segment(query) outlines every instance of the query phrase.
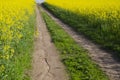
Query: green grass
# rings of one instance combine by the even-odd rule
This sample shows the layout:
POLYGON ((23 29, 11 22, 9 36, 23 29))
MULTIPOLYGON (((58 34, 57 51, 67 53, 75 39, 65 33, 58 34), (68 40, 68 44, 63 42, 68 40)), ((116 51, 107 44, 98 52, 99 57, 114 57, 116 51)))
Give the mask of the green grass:
MULTIPOLYGON (((69 25, 76 31, 81 34, 81 33, 83 34, 94 42, 95 42, 99 44, 104 48, 113 52, 118 53, 114 55, 120 56, 120 39, 119 41, 120 33, 120 21, 118 22, 119 21, 114 21, 108 18, 106 21, 98 18, 95 18, 94 15, 85 15, 78 13, 80 14, 75 13, 65 9, 55 6, 51 5, 49 3, 45 3, 42 5, 57 17, 60 19, 65 23, 69 25)), ((116 19, 119 20, 119 19, 120 18, 116 19)))
POLYGON ((60 53, 62 62, 64 63, 69 74, 71 80, 109 80, 107 76, 106 77, 105 73, 100 70, 99 66, 98 66, 89 58, 88 53, 88 52, 78 45, 64 30, 57 24, 52 20, 50 16, 46 15, 48 14, 44 12, 42 12, 42 15, 45 21, 52 38, 52 40, 55 45, 60 53))
POLYGON ((7 75, 1 78, 0 79, 1 80, 30 80, 29 70, 31 69, 31 63, 32 55, 34 44, 33 45, 34 41, 34 34, 35 28, 34 30, 35 26, 35 13, 34 15, 30 15, 29 17, 29 21, 25 23, 24 22, 24 26, 25 26, 23 30, 21 30, 21 32, 23 35, 22 39, 17 43, 15 43, 13 42, 12 46, 14 47, 15 51, 15 53, 12 59, 7 61, 6 64, 7 65, 6 70, 4 74, 8 74, 7 75))
MULTIPOLYGON (((18 54, 16 54, 14 59, 12 60, 16 61, 13 63, 15 64, 14 67, 15 71, 14 69, 14 75, 18 76, 17 77, 13 79, 16 80, 30 80, 30 78, 27 72, 28 72, 31 67, 32 51, 33 53, 34 45, 34 34, 35 28, 34 30, 35 26, 35 20, 36 22, 35 17, 35 15, 31 15, 28 23, 24 29, 23 33, 24 35, 24 36, 20 42, 16 45, 16 53, 18 54)), ((13 80, 12 78, 11 80, 13 80)))

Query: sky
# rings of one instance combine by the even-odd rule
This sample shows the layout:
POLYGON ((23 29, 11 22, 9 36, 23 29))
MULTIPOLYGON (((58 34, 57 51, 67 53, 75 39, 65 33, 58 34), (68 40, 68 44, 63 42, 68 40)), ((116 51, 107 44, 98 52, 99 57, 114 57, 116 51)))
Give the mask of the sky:
POLYGON ((45 1, 46 0, 36 0, 37 3, 41 3, 45 1))

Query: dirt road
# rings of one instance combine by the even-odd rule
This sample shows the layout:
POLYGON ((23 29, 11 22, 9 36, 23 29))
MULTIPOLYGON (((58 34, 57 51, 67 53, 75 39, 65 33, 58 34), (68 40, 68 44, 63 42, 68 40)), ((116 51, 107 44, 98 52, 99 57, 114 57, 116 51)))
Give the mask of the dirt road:
POLYGON ((54 46, 54 45, 51 41, 51 39, 49 33, 43 20, 39 11, 37 7, 36 6, 37 22, 37 27, 39 35, 37 37, 35 41, 35 47, 33 56, 33 60, 32 65, 33 65, 32 76, 32 80, 68 80, 68 78, 67 74, 65 70, 65 68, 61 62, 60 61, 59 54, 54 46))

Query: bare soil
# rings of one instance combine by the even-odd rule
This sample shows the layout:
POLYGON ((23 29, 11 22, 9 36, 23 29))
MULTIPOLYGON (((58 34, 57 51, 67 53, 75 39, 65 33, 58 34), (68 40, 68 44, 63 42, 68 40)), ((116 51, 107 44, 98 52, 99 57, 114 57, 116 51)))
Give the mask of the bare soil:
POLYGON ((36 6, 36 10, 37 18, 36 17, 37 23, 38 35, 35 40, 35 47, 33 57, 33 61, 32 63, 33 67, 31 75, 32 73, 32 80, 68 80, 68 76, 66 72, 65 68, 61 62, 60 59, 59 54, 56 49, 54 45, 51 41, 51 39, 49 33, 43 20, 41 16, 41 14, 38 8, 36 6))
POLYGON ((49 12, 45 9, 43 7, 42 9, 46 12, 47 12, 48 15, 51 16, 52 19, 66 31, 77 43, 89 52, 89 55, 94 62, 99 65, 102 70, 107 74, 110 80, 120 80, 120 62, 118 61, 114 58, 113 59, 113 55, 108 52, 105 51, 101 49, 99 45, 97 45, 89 40, 85 37, 84 36, 77 33, 69 26, 65 24, 49 12))

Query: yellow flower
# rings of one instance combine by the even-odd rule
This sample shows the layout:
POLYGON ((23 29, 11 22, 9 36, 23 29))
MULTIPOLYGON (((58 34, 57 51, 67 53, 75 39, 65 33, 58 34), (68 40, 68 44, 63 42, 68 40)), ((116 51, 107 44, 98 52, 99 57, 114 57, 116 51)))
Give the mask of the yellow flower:
POLYGON ((1 65, 0 68, 0 73, 2 73, 5 69, 4 65, 1 65))
POLYGON ((5 45, 3 51, 8 51, 10 47, 9 45, 5 45))

